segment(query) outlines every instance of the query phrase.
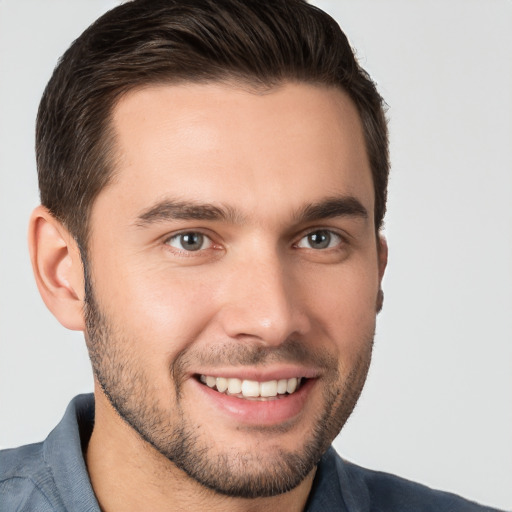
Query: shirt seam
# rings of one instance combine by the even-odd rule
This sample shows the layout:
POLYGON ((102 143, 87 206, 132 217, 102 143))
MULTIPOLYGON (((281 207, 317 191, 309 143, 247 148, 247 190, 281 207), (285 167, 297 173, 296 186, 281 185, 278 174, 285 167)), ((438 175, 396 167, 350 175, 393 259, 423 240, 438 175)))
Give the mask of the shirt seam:
POLYGON ((0 479, 0 483, 6 482, 8 481, 17 479, 22 480, 29 481, 38 492, 43 496, 47 503, 51 508, 52 510, 56 510, 55 509, 53 505, 52 502, 47 495, 43 490, 31 477, 27 476, 15 475, 13 475, 0 479))

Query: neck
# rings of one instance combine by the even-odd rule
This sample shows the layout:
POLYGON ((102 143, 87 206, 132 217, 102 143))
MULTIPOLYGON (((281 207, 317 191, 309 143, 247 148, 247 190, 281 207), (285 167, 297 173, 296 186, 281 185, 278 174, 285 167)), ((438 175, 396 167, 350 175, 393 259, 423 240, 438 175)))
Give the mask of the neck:
POLYGON ((313 481, 315 471, 311 472, 299 486, 288 492, 274 497, 250 499, 227 497, 206 488, 191 478, 146 442, 116 414, 102 393, 96 393, 96 407, 94 428, 87 450, 85 458, 92 485, 102 511, 109 512, 120 510, 128 512, 148 509, 148 503, 153 512, 200 510, 231 512, 283 511, 298 512, 304 509, 313 481))

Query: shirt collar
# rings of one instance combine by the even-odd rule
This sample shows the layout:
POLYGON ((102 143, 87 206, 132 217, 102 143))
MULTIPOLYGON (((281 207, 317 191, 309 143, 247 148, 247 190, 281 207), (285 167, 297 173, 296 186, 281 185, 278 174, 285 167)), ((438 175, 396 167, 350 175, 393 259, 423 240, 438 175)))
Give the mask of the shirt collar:
POLYGON ((91 434, 94 421, 94 399, 92 394, 76 396, 68 406, 62 420, 49 435, 43 444, 43 457, 52 474, 61 499, 66 509, 78 512, 101 512, 92 487, 84 459, 83 450, 87 445, 91 434))

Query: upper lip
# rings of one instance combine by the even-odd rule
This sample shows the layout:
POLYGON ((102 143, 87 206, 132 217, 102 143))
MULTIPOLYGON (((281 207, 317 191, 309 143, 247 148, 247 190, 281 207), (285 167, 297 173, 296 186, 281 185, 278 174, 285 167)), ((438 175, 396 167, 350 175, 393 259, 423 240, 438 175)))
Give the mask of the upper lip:
POLYGON ((241 380, 249 380, 261 382, 284 379, 297 378, 301 377, 310 379, 316 378, 320 375, 320 371, 315 368, 293 365, 281 365, 273 367, 272 366, 263 368, 253 367, 239 367, 205 368, 194 372, 194 375, 202 375, 216 377, 233 378, 237 378, 241 380))

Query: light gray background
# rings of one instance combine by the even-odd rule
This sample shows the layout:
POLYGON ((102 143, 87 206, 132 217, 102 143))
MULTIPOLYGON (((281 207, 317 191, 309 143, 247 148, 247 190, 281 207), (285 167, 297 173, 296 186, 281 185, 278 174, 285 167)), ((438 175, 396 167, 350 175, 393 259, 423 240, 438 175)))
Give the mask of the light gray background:
MULTIPOLYGON (((503 508, 512 509, 512 3, 508 0, 326 0, 316 2, 337 18, 390 106, 392 173, 386 231, 390 247, 390 261, 385 281, 386 302, 378 323, 374 361, 365 392, 355 412, 335 444, 346 458, 375 469, 385 470, 503 508)), ((61 416, 70 397, 92 389, 92 379, 81 333, 65 331, 46 310, 33 283, 26 244, 26 227, 31 210, 38 202, 33 145, 33 125, 39 99, 58 57, 89 23, 117 1, 101 0, 0 0, 0 445, 7 447, 43 439, 61 416)))

